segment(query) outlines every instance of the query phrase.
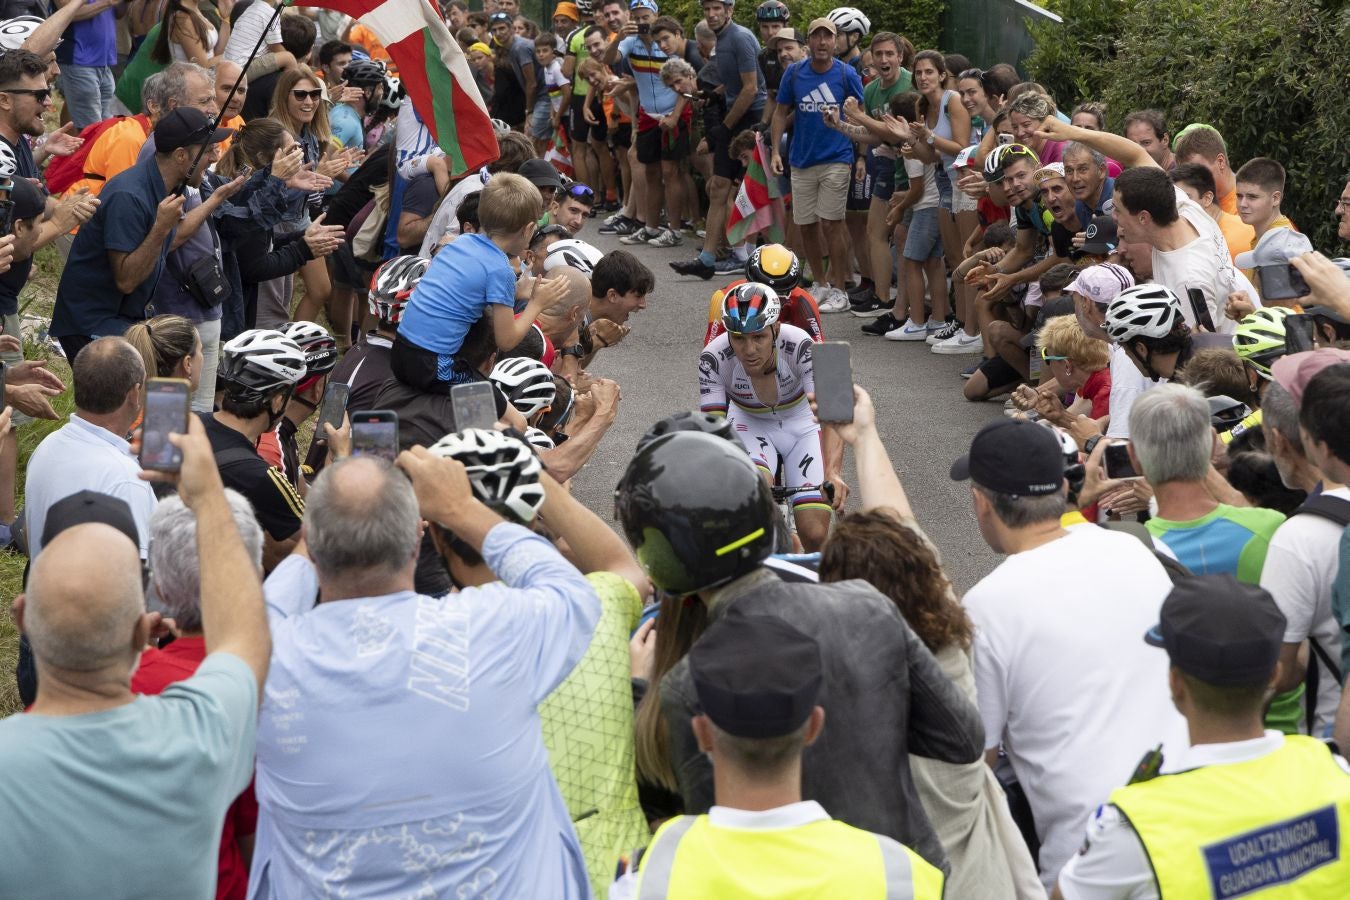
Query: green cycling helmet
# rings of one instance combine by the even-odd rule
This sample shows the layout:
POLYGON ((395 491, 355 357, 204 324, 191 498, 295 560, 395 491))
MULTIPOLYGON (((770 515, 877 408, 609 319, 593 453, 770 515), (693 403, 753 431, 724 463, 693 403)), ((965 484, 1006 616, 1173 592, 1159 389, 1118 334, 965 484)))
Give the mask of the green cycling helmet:
POLYGON ((1286 332, 1285 319, 1290 313, 1289 308, 1270 306, 1258 309, 1239 321, 1234 334, 1234 349, 1238 356, 1253 367, 1260 376, 1268 380, 1272 378, 1270 366, 1286 352, 1285 336, 1286 332))

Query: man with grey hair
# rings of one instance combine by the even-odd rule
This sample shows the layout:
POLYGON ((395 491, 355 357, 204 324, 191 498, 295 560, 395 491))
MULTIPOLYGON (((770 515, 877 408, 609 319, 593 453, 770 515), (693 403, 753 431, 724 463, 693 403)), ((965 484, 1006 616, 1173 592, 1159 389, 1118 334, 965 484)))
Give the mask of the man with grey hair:
MULTIPOLYGON (((445 896, 493 887, 494 896, 556 898, 585 896, 587 877, 569 814, 550 773, 536 707, 565 677, 586 651, 601 610, 593 587, 549 542, 512 521, 529 521, 545 498, 537 461, 523 443, 500 433, 470 430, 400 454, 397 469, 369 456, 330 464, 309 489, 300 546, 267 578, 266 595, 274 636, 274 654, 258 732, 256 788, 261 811, 249 895, 258 898, 303 896, 320 883, 333 893, 445 896), (424 519, 458 592, 438 599, 416 593, 413 580, 424 519)), ((541 514, 583 567, 627 555, 623 540, 564 491, 548 491, 541 514)))
POLYGON ((1094 527, 1062 528, 1060 518, 1065 510, 1064 462, 1058 439, 1050 429, 1026 421, 1005 419, 985 425, 972 441, 970 453, 952 465, 952 478, 970 481, 975 514, 986 543, 1009 557, 965 595, 963 602, 975 626, 974 667, 977 700, 985 730, 986 760, 993 766, 1001 743, 1028 797, 1041 839, 1038 868, 1048 891, 1061 868, 1081 843, 1081 834, 1093 809, 1128 777, 1142 756, 1161 742, 1177 749, 1185 746, 1184 722, 1171 704, 1165 681, 1167 660, 1139 639, 1156 621, 1171 580, 1151 551, 1131 535, 1094 527))
POLYGON ((1108 177, 1106 157, 1102 152, 1074 140, 1064 146, 1062 161, 1067 182, 1076 202, 1075 208, 1078 221, 1085 229, 1095 216, 1110 215, 1114 188, 1114 179, 1108 177))
POLYGON ((131 674, 147 645, 165 635, 159 614, 146 612, 136 545, 121 528, 99 522, 80 523, 61 530, 34 562, 26 593, 14 600, 14 619, 31 640, 41 679, 31 713, 0 720, 0 819, 6 823, 6 839, 0 843, 0 896, 30 896, 37 887, 50 896, 85 896, 96 884, 100 893, 127 897, 214 896, 224 811, 249 781, 260 687, 266 678, 270 644, 256 565, 244 549, 201 424, 193 418, 187 434, 169 438, 184 452, 181 474, 156 474, 156 480, 176 481, 183 502, 196 516, 202 627, 207 655, 195 675, 153 697, 135 697, 130 688, 131 674), (79 848, 53 864, 53 847, 79 848), (174 848, 147 860, 148 846, 174 848))
MULTIPOLYGON (((197 517, 179 495, 173 495, 160 502, 151 521, 149 564, 155 593, 164 615, 175 623, 178 630, 177 638, 163 647, 146 649, 131 679, 131 692, 140 695, 156 695, 194 675, 208 656, 203 629, 201 562, 198 551, 197 517)), ((257 805, 250 785, 234 801, 225 814, 220 843, 217 897, 242 897, 247 889, 248 863, 257 816, 257 805)), ((226 489, 224 494, 254 576, 261 579, 262 531, 247 500, 235 491, 226 489)))

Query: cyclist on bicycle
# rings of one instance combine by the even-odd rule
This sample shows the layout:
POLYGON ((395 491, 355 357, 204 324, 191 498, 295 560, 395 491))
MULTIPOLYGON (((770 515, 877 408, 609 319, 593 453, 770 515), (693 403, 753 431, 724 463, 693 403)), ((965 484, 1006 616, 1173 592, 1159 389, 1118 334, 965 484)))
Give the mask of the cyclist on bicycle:
MULTIPOLYGON (((812 337, 800 327, 780 322, 782 304, 772 287, 751 281, 729 289, 723 300, 720 321, 727 331, 708 343, 699 359, 700 410, 706 413, 726 415, 753 461, 771 483, 781 460, 785 485, 790 488, 817 487, 827 478, 835 485, 835 505, 841 507, 848 491, 842 480, 842 439, 830 428, 822 430, 812 414, 806 395, 814 390, 811 356, 812 337)), ((793 509, 799 537, 807 552, 819 550, 827 535, 830 519, 830 505, 819 490, 806 490, 793 496, 793 509)))
POLYGON ((725 296, 734 288, 750 282, 768 285, 778 294, 782 305, 780 321, 805 330, 814 342, 823 341, 823 334, 819 312, 814 299, 807 291, 800 287, 802 266, 797 256, 783 244, 769 244, 755 248, 746 263, 746 278, 736 280, 712 294, 709 311, 709 322, 705 337, 705 346, 725 330, 722 320, 722 309, 725 296))

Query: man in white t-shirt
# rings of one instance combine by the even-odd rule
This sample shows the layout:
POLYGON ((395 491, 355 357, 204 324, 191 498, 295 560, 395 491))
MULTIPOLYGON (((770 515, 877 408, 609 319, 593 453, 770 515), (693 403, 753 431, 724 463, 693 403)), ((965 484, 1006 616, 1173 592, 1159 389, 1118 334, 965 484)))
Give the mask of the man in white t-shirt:
POLYGON ((972 481, 972 500, 983 538, 996 551, 1010 556, 966 594, 963 602, 976 627, 973 654, 978 703, 985 728, 987 762, 994 763, 1001 743, 1030 802, 1040 840, 1039 869, 1047 890, 1077 847, 1091 811, 1115 788, 1127 782, 1143 756, 1161 744, 1185 746, 1184 722, 1172 706, 1166 687, 1167 660, 1138 639, 1154 624, 1172 581, 1147 547, 1131 535, 1095 528, 1062 529, 1059 520, 1066 507, 1061 445, 1052 431, 1026 421, 1004 419, 988 424, 974 437, 970 453, 952 465, 952 479, 972 481))
POLYGON ((1311 641, 1306 666, 1317 666, 1317 690, 1313 734, 1322 737, 1334 718, 1341 694, 1341 630, 1332 609, 1332 588, 1339 571, 1340 545, 1344 527, 1329 516, 1350 513, 1350 464, 1333 449, 1345 447, 1350 431, 1350 368, 1350 352, 1330 348, 1279 359, 1272 370, 1276 382, 1267 388, 1263 402, 1263 427, 1286 486, 1313 492, 1320 484, 1321 494, 1310 498, 1310 505, 1329 513, 1306 512, 1293 514, 1272 535, 1259 584, 1271 593, 1287 621, 1281 659, 1283 669, 1276 690, 1289 691, 1305 680, 1307 670, 1299 655, 1305 641, 1311 641), (1341 367, 1324 381, 1315 377, 1332 364, 1341 367), (1328 390, 1337 384, 1343 387, 1340 397, 1328 390), (1318 385, 1305 393, 1299 389, 1317 380, 1318 385))
POLYGON ((1258 293, 1241 271, 1234 266, 1222 230, 1203 208, 1176 187, 1148 153, 1132 141, 1118 135, 1078 128, 1048 117, 1038 134, 1058 140, 1076 141, 1119 161, 1127 170, 1116 178, 1113 211, 1121 242, 1144 243, 1152 247, 1152 280, 1173 290, 1183 300, 1182 309, 1186 323, 1194 329, 1198 323, 1187 299, 1189 290, 1200 290, 1216 332, 1230 334, 1236 329, 1236 322, 1226 317, 1225 309, 1230 293, 1246 294, 1255 308, 1262 306, 1258 293))
POLYGON ((251 80, 297 64, 294 56, 283 47, 280 20, 280 16, 275 16, 275 3, 271 0, 252 0, 233 24, 228 42, 222 56, 240 66, 245 65, 259 40, 266 33, 264 46, 249 66, 247 74, 251 80))

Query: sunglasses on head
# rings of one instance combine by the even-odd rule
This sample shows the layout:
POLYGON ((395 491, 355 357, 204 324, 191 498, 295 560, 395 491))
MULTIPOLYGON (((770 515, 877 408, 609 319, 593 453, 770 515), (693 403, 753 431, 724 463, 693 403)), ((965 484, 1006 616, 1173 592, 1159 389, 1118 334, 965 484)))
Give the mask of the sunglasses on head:
POLYGON ((301 101, 306 99, 313 100, 317 100, 321 98, 323 93, 322 89, 305 90, 295 89, 291 93, 296 100, 301 101))
POLYGON ((982 80, 984 75, 984 70, 977 68, 970 68, 960 72, 958 75, 958 79, 971 79, 982 80))
POLYGON ((585 184, 577 183, 573 183, 566 188, 567 195, 583 204, 588 206, 593 204, 595 197, 595 193, 593 189, 585 184))
POLYGON ((33 97, 40 104, 46 103, 49 99, 52 92, 50 88, 36 89, 11 88, 9 89, 0 89, 0 92, 12 94, 27 95, 33 97))

